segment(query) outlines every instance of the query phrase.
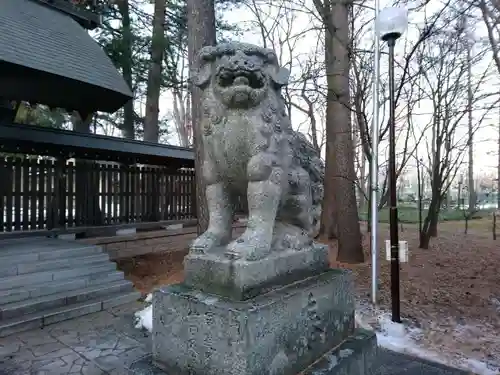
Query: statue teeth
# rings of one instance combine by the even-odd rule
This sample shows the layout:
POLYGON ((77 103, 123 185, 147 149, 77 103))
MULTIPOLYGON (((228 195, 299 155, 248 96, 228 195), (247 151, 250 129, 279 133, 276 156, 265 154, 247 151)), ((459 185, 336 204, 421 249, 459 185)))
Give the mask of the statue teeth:
POLYGON ((234 79, 234 85, 245 85, 245 86, 249 85, 249 79, 243 76, 239 76, 234 79))

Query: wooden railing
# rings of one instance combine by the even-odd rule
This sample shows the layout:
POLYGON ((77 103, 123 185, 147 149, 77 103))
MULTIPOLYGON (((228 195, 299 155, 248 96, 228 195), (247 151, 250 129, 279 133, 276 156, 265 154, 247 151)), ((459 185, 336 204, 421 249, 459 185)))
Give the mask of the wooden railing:
POLYGON ((145 142, 33 126, 5 124, 0 123, 0 228, 1 236, 20 235, 41 231, 85 233, 107 230, 112 231, 125 227, 146 228, 158 228, 174 221, 193 221, 196 217, 195 197, 194 156, 190 149, 145 142))
POLYGON ((45 229, 127 224, 131 223, 189 219, 195 218, 194 191, 194 171, 190 169, 171 170, 166 167, 155 166, 127 165, 112 163, 62 161, 29 157, 0 157, 0 180, 4 190, 0 197, 0 231, 38 230, 45 229))

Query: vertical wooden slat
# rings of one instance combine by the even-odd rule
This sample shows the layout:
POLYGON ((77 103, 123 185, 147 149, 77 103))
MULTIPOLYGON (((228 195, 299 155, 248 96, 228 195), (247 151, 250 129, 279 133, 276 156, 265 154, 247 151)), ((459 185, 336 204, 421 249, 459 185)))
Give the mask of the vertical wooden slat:
POLYGON ((189 170, 185 170, 184 172, 185 186, 185 190, 184 190, 186 206, 185 213, 185 219, 189 218, 191 213, 190 208, 190 175, 189 170))
POLYGON ((46 229, 52 229, 54 225, 54 220, 52 208, 52 203, 54 191, 53 176, 53 172, 54 160, 47 160, 46 163, 47 176, 46 177, 46 203, 44 208, 44 212, 46 224, 46 229))
POLYGON ((30 224, 29 226, 31 230, 37 229, 37 195, 38 187, 37 189, 38 176, 39 170, 37 157, 33 159, 30 159, 29 164, 29 194, 30 220, 30 224))
POLYGON ((112 166, 107 164, 106 169, 106 202, 107 200, 106 210, 107 224, 110 225, 112 224, 112 196, 113 182, 112 184, 113 173, 112 166))
POLYGON ((112 222, 115 223, 119 223, 118 205, 119 201, 118 186, 119 181, 118 180, 118 168, 120 168, 116 165, 113 165, 112 170, 112 178, 113 182, 112 189, 113 187, 112 194, 113 209, 112 216, 112 222))
POLYGON ((5 198, 6 204, 6 231, 11 232, 13 229, 13 223, 14 207, 13 203, 14 183, 14 159, 10 157, 6 157, 6 180, 7 188, 5 192, 7 197, 5 198))
POLYGON ((60 161, 58 158, 54 163, 53 186, 54 192, 52 205, 51 205, 55 227, 60 227, 61 223, 60 219, 61 203, 61 186, 60 182, 61 174, 61 168, 60 161))
POLYGON ((21 224, 22 230, 29 230, 29 159, 25 158, 21 160, 21 174, 22 188, 20 192, 22 202, 21 203, 21 217, 22 215, 21 224))
POLYGON ((184 180, 185 188, 184 186, 185 206, 185 217, 186 219, 190 217, 190 199, 189 190, 190 192, 189 186, 190 178, 189 174, 189 170, 184 170, 184 180))
POLYGON ((130 187, 131 194, 130 203, 130 213, 132 223, 137 221, 137 191, 138 193, 137 185, 138 181, 137 176, 137 168, 134 164, 129 170, 130 172, 130 176, 131 180, 130 187))
POLYGON ((87 163, 87 187, 88 185, 87 196, 89 201, 87 205, 88 206, 88 210, 87 223, 93 226, 96 225, 97 219, 96 205, 95 198, 95 164, 93 161, 87 163))
POLYGON ((175 192, 176 204, 176 208, 175 210, 176 214, 175 218, 178 220, 182 219, 181 218, 181 203, 180 199, 181 195, 180 172, 180 171, 176 169, 175 176, 175 188, 176 194, 175 192))
POLYGON ((183 206, 182 208, 183 203, 182 194, 183 190, 182 181, 182 170, 177 170, 177 198, 178 202, 177 207, 178 205, 177 212, 177 219, 182 219, 182 214, 183 206))
POLYGON ((141 199, 140 206, 140 221, 142 222, 146 221, 145 218, 145 212, 147 211, 146 198, 146 189, 147 185, 146 180, 146 167, 142 166, 140 170, 140 195, 141 199))
POLYGON ((150 197, 149 195, 150 201, 150 206, 149 221, 158 221, 159 208, 158 191, 158 182, 157 178, 158 178, 157 167, 151 167, 150 170, 150 197))
POLYGON ((96 209, 95 215, 96 225, 104 225, 104 221, 103 208, 101 207, 100 194, 100 162, 93 162, 94 179, 93 192, 95 211, 96 209))
POLYGON ((83 161, 75 159, 74 166, 74 173, 73 177, 74 181, 74 205, 75 209, 74 220, 74 226, 76 227, 84 225, 84 218, 86 213, 85 209, 85 205, 81 201, 81 194, 85 194, 85 174, 84 176, 85 170, 83 167, 82 162, 83 161))
POLYGON ((169 171, 168 180, 169 210, 169 219, 171 220, 175 219, 175 186, 174 175, 171 170, 169 171))
POLYGON ((130 223, 131 221, 130 208, 130 202, 131 196, 130 192, 131 188, 131 170, 129 165, 127 164, 128 165, 124 165, 124 189, 123 193, 124 197, 124 205, 123 209, 124 213, 124 222, 126 223, 130 223))
POLYGON ((186 188, 185 173, 183 169, 179 170, 179 171, 181 182, 181 219, 184 219, 186 216, 186 188))
POLYGON ((8 184, 7 173, 7 167, 5 157, 0 156, 0 178, 4 181, 5 185, 0 184, 0 232, 5 231, 5 212, 6 214, 5 207, 6 204, 5 199, 6 191, 11 190, 8 184))
POLYGON ((123 164, 119 166, 119 185, 118 183, 119 189, 118 193, 119 199, 119 209, 118 222, 121 223, 125 223, 126 221, 125 210, 125 172, 124 166, 123 164))
POLYGON ((196 184, 195 171, 193 170, 191 170, 191 187, 192 185, 191 197, 192 217, 195 218, 197 217, 197 201, 196 188, 196 184))
POLYGON ((145 168, 146 184, 146 195, 145 199, 146 205, 146 209, 144 217, 144 221, 148 222, 151 221, 152 213, 152 170, 149 166, 145 168))
POLYGON ((67 227, 75 227, 74 209, 75 211, 75 162, 68 162, 66 167, 67 181, 67 198, 68 202, 67 207, 67 227))
POLYGON ((166 176, 165 171, 166 169, 162 167, 160 170, 159 177, 158 176, 159 182, 159 206, 161 209, 161 213, 160 220, 167 220, 167 215, 166 208, 167 204, 166 197, 166 176))
POLYGON ((102 224, 105 225, 107 224, 107 216, 105 213, 106 209, 105 190, 106 181, 105 176, 105 166, 103 163, 99 163, 98 168, 98 172, 99 176, 98 181, 98 199, 100 202, 101 214, 102 220, 102 224))
POLYGON ((66 227, 67 217, 67 183, 66 160, 63 158, 58 161, 57 166, 58 170, 57 174, 58 194, 58 202, 59 216, 58 221, 59 227, 63 228, 66 227))
POLYGON ((15 158, 14 167, 14 179, 15 183, 14 190, 14 230, 21 230, 21 196, 22 174, 22 162, 20 158, 15 158))
POLYGON ((171 192, 172 198, 171 196, 172 203, 171 212, 171 216, 173 220, 178 219, 177 215, 178 211, 177 203, 178 201, 177 197, 178 191, 177 176, 177 172, 174 170, 172 170, 171 177, 171 188, 172 188, 171 192))
POLYGON ((145 175, 145 208, 144 217, 143 221, 146 222, 150 221, 151 209, 151 170, 149 166, 146 166, 144 171, 145 175))
POLYGON ((195 181, 194 174, 193 170, 190 170, 190 208, 191 218, 196 218, 196 196, 195 181))
POLYGON ((193 199, 194 181, 193 179, 191 170, 190 169, 188 174, 189 178, 189 215, 191 219, 194 217, 193 214, 193 199))
POLYGON ((45 214, 46 200, 45 191, 47 171, 47 162, 43 159, 38 162, 38 170, 39 170, 37 178, 37 191, 38 225, 38 229, 45 229, 45 220, 46 216, 45 214))

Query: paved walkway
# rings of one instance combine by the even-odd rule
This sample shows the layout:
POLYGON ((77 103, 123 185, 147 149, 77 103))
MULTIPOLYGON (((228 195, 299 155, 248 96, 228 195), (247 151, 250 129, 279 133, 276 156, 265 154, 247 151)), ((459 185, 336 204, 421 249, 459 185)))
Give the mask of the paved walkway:
MULTIPOLYGON (((133 303, 50 326, 42 330, 36 330, 0 339, 0 375, 59 375, 68 374, 91 375, 168 375, 150 366, 150 337, 133 327, 133 313, 141 308, 140 303, 133 303)), ((466 373, 387 351, 382 351, 373 375, 467 375, 466 373)))

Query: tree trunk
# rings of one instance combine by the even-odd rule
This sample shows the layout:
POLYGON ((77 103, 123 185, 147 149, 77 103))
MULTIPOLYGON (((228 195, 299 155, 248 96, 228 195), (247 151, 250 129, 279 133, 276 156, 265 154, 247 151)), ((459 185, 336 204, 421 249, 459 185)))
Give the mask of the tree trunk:
POLYGON ((360 157, 362 158, 361 163, 359 184, 358 188, 359 196, 359 211, 364 212, 366 211, 368 200, 367 198, 370 193, 370 190, 368 189, 365 190, 366 183, 368 179, 366 173, 365 169, 366 167, 366 157, 365 157, 363 152, 361 152, 361 156, 360 157))
POLYGON ((468 118, 468 170, 469 204, 469 216, 474 212, 476 205, 476 198, 474 182, 474 172, 473 163, 474 159, 473 144, 473 119, 472 106, 473 98, 472 85, 471 78, 472 80, 471 63, 471 41, 467 40, 467 63, 468 85, 468 100, 467 104, 468 118))
MULTIPOLYGON (((132 72, 132 34, 128 0, 123 0, 117 2, 122 19, 122 50, 120 62, 124 79, 131 89, 133 91, 132 72)), ((134 123, 134 102, 132 98, 124 105, 123 122, 121 129, 124 138, 133 139, 135 138, 134 123)))
POLYGON ((152 42, 151 47, 151 60, 148 76, 145 120, 144 125, 144 140, 157 143, 159 136, 159 125, 158 121, 159 113, 159 100, 162 81, 162 64, 164 52, 165 36, 165 18, 166 0, 156 0, 154 9, 153 22, 152 42))
MULTIPOLYGON (((324 196, 322 204, 321 224, 320 229, 320 235, 332 239, 337 238, 336 211, 336 206, 335 197, 336 193, 334 185, 334 172, 333 167, 336 162, 335 157, 335 149, 334 140, 335 134, 333 126, 337 115, 336 110, 336 94, 333 88, 329 89, 335 85, 334 79, 333 62, 334 57, 333 44, 334 37, 326 29, 325 34, 325 61, 328 86, 326 112, 326 138, 325 167, 324 196)), ((324 6, 329 8, 325 12, 330 13, 329 4, 324 6)))
POLYGON ((189 117, 188 111, 190 111, 189 102, 189 95, 186 99, 182 91, 178 88, 173 89, 173 113, 177 131, 181 147, 189 147, 189 131, 188 127, 192 125, 191 124, 189 117))
POLYGON ((430 237, 437 237, 438 233, 439 212, 439 210, 438 209, 438 211, 436 214, 432 216, 432 219, 430 223, 429 232, 430 237))
POLYGON ((372 182, 371 177, 371 165, 370 167, 370 172, 369 176, 367 180, 367 191, 369 192, 367 202, 367 233, 371 233, 372 213, 372 201, 373 197, 371 189, 372 182))
POLYGON ((420 241, 419 247, 423 249, 428 249, 430 242, 430 238, 437 235, 437 226, 439 218, 439 208, 441 204, 440 198, 434 195, 431 200, 429 207, 428 212, 423 224, 422 232, 420 235, 420 241))
POLYGON ((350 10, 352 6, 351 2, 334 0, 330 2, 328 18, 329 23, 326 29, 326 61, 328 94, 327 98, 327 143, 330 153, 327 159, 327 169, 326 173, 332 181, 330 183, 335 189, 325 191, 333 196, 330 202, 334 204, 338 234, 338 261, 352 263, 364 262, 364 255, 361 240, 361 235, 356 201, 354 155, 352 136, 352 125, 350 107, 350 83, 349 79, 351 42, 350 37, 350 10))
POLYGON ((499 105, 498 124, 498 143, 497 148, 498 146, 497 154, 498 152, 497 159, 498 157, 497 164, 497 210, 500 210, 500 107, 499 105))
MULTIPOLYGON (((208 45, 215 45, 216 41, 215 16, 214 0, 187 0, 188 36, 188 58, 191 73, 196 66, 196 55, 199 49, 208 45)), ((205 231, 208 225, 208 216, 205 192, 205 185, 202 178, 201 168, 203 161, 203 145, 201 136, 200 121, 202 115, 201 100, 201 90, 193 85, 190 85, 192 109, 193 142, 195 150, 195 165, 197 197, 196 201, 198 226, 198 232, 201 233, 205 231)))
POLYGON ((430 220, 429 216, 427 216, 424 221, 422 232, 420 233, 419 244, 419 248, 424 249, 429 249, 430 237, 428 229, 430 224, 430 220))

